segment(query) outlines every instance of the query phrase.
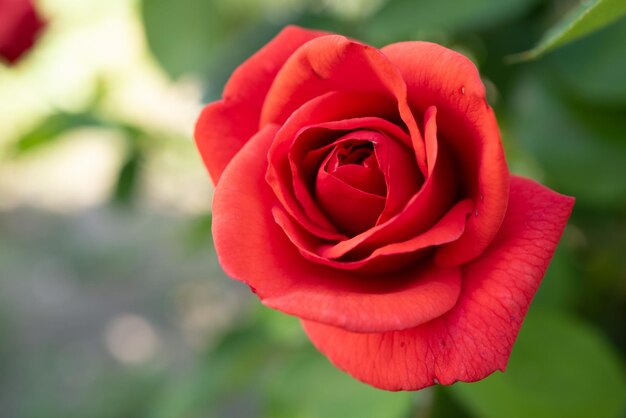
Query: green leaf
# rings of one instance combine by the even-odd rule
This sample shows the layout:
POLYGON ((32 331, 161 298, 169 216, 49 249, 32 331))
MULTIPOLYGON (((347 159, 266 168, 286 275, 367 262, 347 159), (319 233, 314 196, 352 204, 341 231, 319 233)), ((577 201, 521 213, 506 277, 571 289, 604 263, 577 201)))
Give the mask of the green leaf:
POLYGON ((219 68, 228 57, 233 54, 238 55, 238 49, 231 49, 233 39, 242 33, 248 31, 254 23, 261 18, 261 10, 259 4, 251 0, 143 0, 141 12, 148 44, 153 54, 162 67, 174 78, 189 73, 203 74, 219 68))
POLYGON ((556 93, 550 84, 537 77, 526 77, 519 80, 517 88, 512 97, 511 121, 508 134, 509 139, 528 153, 528 157, 535 158, 543 170, 542 181, 562 193, 577 197, 577 206, 595 210, 621 211, 626 208, 626 178, 624 174, 624 155, 626 155, 626 143, 623 139, 623 112, 566 101, 556 93))
POLYGON ((185 229, 184 239, 183 240, 186 250, 193 252, 200 251, 204 254, 208 249, 213 247, 212 234, 212 216, 211 211, 207 213, 201 214, 191 218, 188 223, 188 225, 185 229))
POLYGON ((433 392, 434 392, 430 416, 432 418, 476 418, 471 416, 467 410, 463 408, 464 405, 459 402, 450 392, 446 386, 435 386, 433 392))
POLYGON ((469 384, 461 383, 449 388, 452 394, 478 417, 483 418, 589 418, 619 418, 626 408, 626 380, 623 366, 610 345, 595 329, 570 317, 545 311, 535 311, 527 316, 505 373, 497 373, 482 381, 469 384))
POLYGON ((260 387, 260 380, 268 358, 280 348, 272 344, 263 328, 257 320, 240 327, 230 329, 218 345, 203 358, 199 358, 192 372, 178 379, 173 380, 170 385, 165 386, 161 396, 151 405, 147 416, 152 418, 196 417, 207 416, 225 416, 222 409, 227 409, 230 404, 245 396, 250 388, 260 387))
POLYGON ((115 203, 126 206, 130 205, 132 202, 136 192, 141 164, 143 158, 141 151, 136 147, 130 150, 118 174, 118 177, 113 192, 112 198, 115 203))
POLYGON ((343 418, 348 417, 371 418, 403 418, 409 415, 413 396, 406 392, 387 392, 378 390, 354 379, 334 367, 319 353, 309 347, 291 357, 281 370, 271 377, 267 391, 268 408, 266 417, 279 418, 343 418))
POLYGON ((464 30, 485 28, 514 17, 524 12, 538 2, 534 0, 502 0, 495 2, 491 0, 474 0, 470 1, 448 0, 391 0, 376 14, 375 18, 370 21, 365 22, 364 34, 367 40, 375 40, 377 44, 384 44, 395 41, 419 37, 421 33, 435 31, 454 32, 464 30))
POLYGON ((579 272, 575 267, 575 257, 568 246, 571 243, 573 234, 569 228, 565 231, 564 236, 556 250, 540 286, 533 300, 533 306, 564 310, 575 306, 576 302, 580 301, 581 285, 582 279, 579 272))
POLYGON ((618 20, 626 14, 626 1, 622 0, 586 0, 581 2, 579 6, 570 11, 567 15, 545 34, 536 47, 531 50, 512 57, 512 60, 527 60, 536 58, 553 49, 587 35, 604 27, 618 20))
POLYGON ((256 315, 257 328, 274 347, 269 349, 272 354, 265 357, 264 362, 266 368, 263 380, 254 389, 261 392, 264 402, 263 408, 265 417, 278 418, 341 418, 354 416, 361 418, 405 418, 410 410, 414 396, 408 393, 394 393, 381 391, 358 381, 334 367, 322 354, 315 350, 305 335, 298 319, 270 309, 262 308, 256 315))
POLYGON ((626 44, 626 18, 618 22, 575 43, 561 48, 548 56, 544 62, 547 70, 554 73, 553 82, 559 84, 572 96, 604 106, 626 106, 626 54, 623 49, 626 44))
POLYGON ((19 138, 19 140, 14 144, 13 149, 14 154, 19 155, 46 145, 53 143, 59 136, 68 131, 79 127, 94 126, 103 126, 102 122, 89 113, 71 113, 59 112, 49 116, 19 138))
POLYGON ((155 57, 166 71, 174 77, 192 71, 205 70, 211 57, 211 51, 219 34, 215 17, 213 1, 195 0, 185 0, 178 2, 171 0, 143 0, 141 4, 141 15, 143 19, 148 44, 155 57))

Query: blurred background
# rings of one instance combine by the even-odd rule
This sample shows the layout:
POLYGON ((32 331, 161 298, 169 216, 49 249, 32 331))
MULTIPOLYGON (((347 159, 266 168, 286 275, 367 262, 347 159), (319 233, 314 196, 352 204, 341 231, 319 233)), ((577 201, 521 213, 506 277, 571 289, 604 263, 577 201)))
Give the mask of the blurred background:
POLYGON ((592 4, 562 0, 342 0, 41 0, 34 4, 47 23, 34 46, 16 64, 0 63, 0 417, 38 418, 363 417, 407 418, 412 417, 588 417, 625 418, 626 408, 626 19, 618 19, 600 30, 529 61, 518 62, 516 54, 530 49, 571 10, 592 4), (538 180, 560 192, 577 197, 575 211, 514 348, 507 374, 497 373, 479 383, 432 388, 415 393, 387 393, 370 388, 337 371, 311 347, 295 319, 262 307, 244 286, 227 279, 218 266, 211 244, 211 184, 192 142, 193 125, 203 103, 217 99, 231 70, 289 23, 338 32, 378 46, 401 40, 432 40, 462 52, 478 65, 499 120, 511 170, 538 180))

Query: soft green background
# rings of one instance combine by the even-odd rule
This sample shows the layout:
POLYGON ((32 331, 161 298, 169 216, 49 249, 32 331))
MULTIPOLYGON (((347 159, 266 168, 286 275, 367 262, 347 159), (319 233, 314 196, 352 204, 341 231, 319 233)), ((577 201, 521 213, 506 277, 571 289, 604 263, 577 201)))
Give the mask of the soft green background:
POLYGON ((226 417, 331 418, 337 417, 626 418, 626 25, 624 0, 564 1, 524 0, 323 0, 43 0, 38 3, 50 23, 37 48, 14 67, 0 67, 0 416, 23 418, 181 418, 226 417), (481 382, 433 388, 415 393, 392 393, 375 390, 337 371, 309 345, 296 319, 263 308, 246 288, 227 279, 220 270, 210 242, 210 183, 190 138, 201 104, 217 98, 232 69, 289 23, 339 32, 379 46, 395 41, 416 39, 435 41, 465 53, 478 65, 499 120, 511 171, 537 179, 559 192, 577 197, 576 208, 514 348, 507 372, 495 374, 481 382))

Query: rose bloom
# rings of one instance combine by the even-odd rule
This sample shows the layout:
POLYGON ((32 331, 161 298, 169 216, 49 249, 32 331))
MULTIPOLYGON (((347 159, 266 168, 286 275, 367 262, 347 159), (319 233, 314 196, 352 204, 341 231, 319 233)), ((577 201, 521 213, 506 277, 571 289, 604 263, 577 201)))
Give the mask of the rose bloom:
POLYGON ((224 90, 223 99, 205 106, 196 125, 196 143, 216 187, 213 204, 213 236, 220 263, 228 275, 247 284, 265 305, 300 318, 310 340, 334 365, 367 384, 387 390, 416 390, 430 385, 479 380, 498 369, 504 369, 524 317, 570 215, 574 199, 556 193, 528 179, 509 175, 496 119, 485 97, 485 90, 475 66, 463 55, 430 42, 403 42, 377 49, 341 36, 289 26, 234 71, 224 90))
POLYGON ((34 45, 37 35, 44 26, 44 22, 37 12, 31 0, 0 0, 0 61, 4 60, 10 64, 17 62, 22 56, 26 52, 34 45))

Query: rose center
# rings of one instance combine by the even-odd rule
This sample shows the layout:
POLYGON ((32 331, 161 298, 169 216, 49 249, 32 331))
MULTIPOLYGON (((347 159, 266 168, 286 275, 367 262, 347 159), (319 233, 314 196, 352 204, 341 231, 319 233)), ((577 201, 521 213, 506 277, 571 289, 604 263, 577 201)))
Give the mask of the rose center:
POLYGON ((381 196, 385 196, 386 192, 386 186, 384 176, 380 170, 374 149, 374 145, 371 141, 354 139, 349 139, 336 145, 324 167, 324 170, 349 185, 365 192, 381 196))
POLYGON ((338 165, 340 166, 349 164, 362 165, 372 156, 373 150, 373 144, 368 141, 364 142, 351 141, 340 144, 337 148, 337 155, 338 165))

